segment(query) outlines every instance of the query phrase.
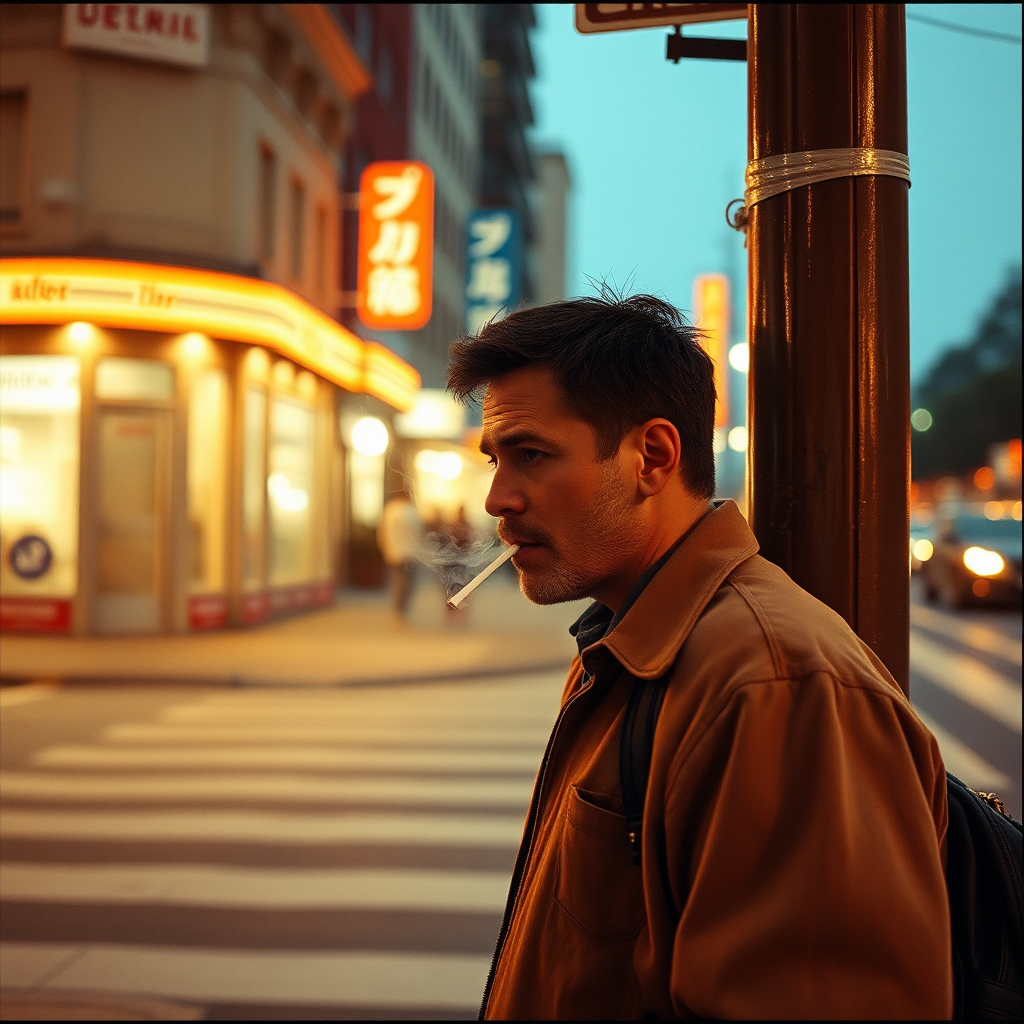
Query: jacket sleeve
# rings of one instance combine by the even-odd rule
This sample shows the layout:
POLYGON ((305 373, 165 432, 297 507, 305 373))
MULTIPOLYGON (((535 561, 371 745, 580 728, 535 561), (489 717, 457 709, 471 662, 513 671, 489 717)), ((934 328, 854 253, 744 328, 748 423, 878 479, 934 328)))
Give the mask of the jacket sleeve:
POLYGON ((940 850, 945 830, 945 776, 936 743, 907 705, 876 689, 845 685, 821 672, 799 680, 771 680, 741 686, 689 751, 681 749, 667 781, 665 829, 668 876, 680 917, 675 931, 671 977, 673 1003, 679 1015, 721 1018, 948 1018, 953 1010, 949 913, 940 850))

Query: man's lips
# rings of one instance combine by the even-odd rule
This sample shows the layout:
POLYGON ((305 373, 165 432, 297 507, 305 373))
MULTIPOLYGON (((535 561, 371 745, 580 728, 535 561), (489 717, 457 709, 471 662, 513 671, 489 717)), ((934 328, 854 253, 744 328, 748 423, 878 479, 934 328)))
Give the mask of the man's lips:
POLYGON ((519 544, 519 549, 511 559, 514 565, 521 569, 527 568, 532 563, 546 550, 546 546, 540 543, 534 542, 525 542, 519 544))

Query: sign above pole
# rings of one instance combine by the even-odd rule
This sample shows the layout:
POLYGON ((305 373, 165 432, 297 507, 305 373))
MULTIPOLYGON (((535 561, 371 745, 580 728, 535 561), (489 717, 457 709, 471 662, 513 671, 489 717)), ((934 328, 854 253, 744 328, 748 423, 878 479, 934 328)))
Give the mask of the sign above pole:
POLYGON ((728 20, 746 19, 748 11, 748 4, 575 4, 575 25, 578 32, 593 33, 728 20))

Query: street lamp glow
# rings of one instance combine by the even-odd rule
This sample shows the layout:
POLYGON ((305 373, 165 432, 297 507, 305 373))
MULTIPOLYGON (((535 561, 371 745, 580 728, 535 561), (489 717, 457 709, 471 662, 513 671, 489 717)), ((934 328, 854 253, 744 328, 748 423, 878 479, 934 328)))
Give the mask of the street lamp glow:
POLYGON ((387 427, 380 419, 370 416, 365 416, 356 421, 352 428, 351 438, 352 446, 356 452, 362 455, 372 457, 378 456, 384 453, 388 446, 389 438, 387 427))
POLYGON ((741 425, 732 428, 729 432, 727 442, 729 447, 733 450, 739 452, 746 451, 748 444, 748 432, 746 426, 741 425))
POLYGON ((919 561, 924 562, 929 560, 932 556, 934 552, 934 547, 931 541, 926 538, 920 538, 914 544, 912 550, 913 554, 919 561))
POLYGON ((749 347, 747 343, 743 342, 735 345, 730 348, 728 357, 730 365, 738 372, 745 373, 749 372, 749 347))
POLYGON ((927 431, 933 424, 933 418, 931 413, 925 408, 919 408, 914 410, 911 416, 911 424, 916 431, 923 432, 927 431))

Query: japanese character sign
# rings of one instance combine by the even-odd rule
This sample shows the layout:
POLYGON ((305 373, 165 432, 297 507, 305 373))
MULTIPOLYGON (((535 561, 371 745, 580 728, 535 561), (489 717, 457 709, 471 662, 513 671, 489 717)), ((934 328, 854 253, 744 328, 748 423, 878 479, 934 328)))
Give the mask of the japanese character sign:
POLYGON ((361 175, 357 289, 359 318, 369 327, 387 330, 414 330, 424 326, 431 316, 434 182, 430 168, 419 162, 376 162, 367 166, 361 175))
POLYGON ((468 334, 476 335, 487 322, 503 312, 507 313, 516 307, 521 297, 522 259, 522 243, 520 221, 516 211, 508 209, 483 209, 472 212, 467 227, 466 328, 468 334))
POLYGON ((705 274, 697 277, 694 286, 694 313, 695 325, 701 333, 701 344, 713 361, 716 392, 716 408, 715 427, 725 427, 729 420, 727 367, 730 323, 729 279, 721 274, 705 274))

